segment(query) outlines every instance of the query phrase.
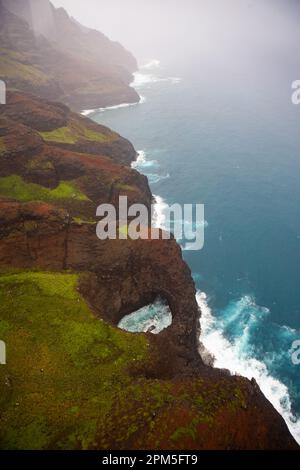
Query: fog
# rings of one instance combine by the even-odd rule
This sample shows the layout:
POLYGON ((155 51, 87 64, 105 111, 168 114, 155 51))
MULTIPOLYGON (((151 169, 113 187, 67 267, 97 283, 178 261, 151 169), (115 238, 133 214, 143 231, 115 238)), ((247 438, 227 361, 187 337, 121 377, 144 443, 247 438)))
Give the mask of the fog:
POLYGON ((85 25, 102 31, 112 39, 119 41, 141 61, 153 58, 158 58, 171 62, 192 60, 201 55, 201 59, 223 63, 245 58, 263 59, 267 62, 276 55, 279 61, 288 58, 290 62, 299 55, 300 33, 299 23, 300 17, 300 2, 296 0, 51 0, 56 7, 62 6, 74 17, 85 25))

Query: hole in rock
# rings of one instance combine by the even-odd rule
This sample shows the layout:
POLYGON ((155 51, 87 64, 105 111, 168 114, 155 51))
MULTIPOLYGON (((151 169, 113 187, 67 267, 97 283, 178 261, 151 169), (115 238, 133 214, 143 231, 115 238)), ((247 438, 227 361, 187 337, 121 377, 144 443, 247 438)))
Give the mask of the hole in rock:
POLYGON ((157 334, 172 324, 172 314, 169 306, 167 302, 160 298, 157 298, 153 303, 141 308, 138 310, 122 318, 117 327, 130 332, 150 332, 154 334, 157 334))

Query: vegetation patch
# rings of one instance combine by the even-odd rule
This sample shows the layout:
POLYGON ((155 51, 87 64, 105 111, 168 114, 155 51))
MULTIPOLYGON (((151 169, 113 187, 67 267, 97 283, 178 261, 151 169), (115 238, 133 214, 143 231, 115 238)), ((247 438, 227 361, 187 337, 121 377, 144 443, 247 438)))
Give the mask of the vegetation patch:
POLYGON ((51 161, 46 160, 42 160, 38 158, 37 158, 29 161, 27 165, 26 164, 27 169, 31 170, 35 170, 44 171, 54 170, 54 166, 51 161))
POLYGON ((117 183, 115 187, 121 191, 128 192, 133 192, 137 191, 137 188, 133 186, 126 184, 121 183, 117 183))
POLYGON ((10 176, 0 178, 0 196, 9 197, 17 200, 26 202, 35 200, 36 201, 54 202, 60 200, 88 201, 87 196, 78 189, 75 183, 71 182, 61 181, 55 189, 50 189, 37 184, 25 182, 19 175, 12 175, 10 176))
POLYGON ((84 224, 88 224, 92 225, 97 224, 97 221, 91 218, 86 218, 86 219, 76 216, 74 218, 73 216, 73 221, 80 225, 84 224))
POLYGON ((37 85, 45 84, 49 82, 49 78, 42 72, 36 67, 20 61, 18 54, 2 49, 1 51, 0 70, 0 74, 3 79, 18 79, 23 81, 27 81, 37 85))
POLYGON ((229 420, 234 420, 239 413, 244 412, 246 403, 242 386, 233 389, 231 380, 204 380, 190 377, 179 381, 147 378, 147 368, 155 362, 155 351, 145 335, 129 333, 114 327, 95 317, 77 290, 78 275, 67 273, 13 272, 0 274, 0 337, 7 344, 7 365, 0 367, 0 448, 5 449, 123 449, 154 448, 185 449, 194 448, 205 433, 220 432, 220 418, 224 412, 229 420))
POLYGON ((142 364, 148 355, 148 342, 144 335, 133 335, 113 327, 95 317, 77 291, 77 276, 72 274, 26 272, 0 276, 0 336, 7 344, 7 365, 0 368, 0 448, 12 449, 75 448, 88 448, 96 445, 95 438, 98 427, 112 415, 112 404, 132 380, 128 372, 130 366, 142 364))
POLYGON ((68 126, 62 127, 49 132, 39 132, 40 136, 47 142, 52 142, 70 144, 75 144, 78 142, 83 140, 93 142, 103 142, 112 140, 113 133, 109 133, 105 134, 92 130, 88 128, 83 124, 79 122, 75 121, 71 121, 68 126))

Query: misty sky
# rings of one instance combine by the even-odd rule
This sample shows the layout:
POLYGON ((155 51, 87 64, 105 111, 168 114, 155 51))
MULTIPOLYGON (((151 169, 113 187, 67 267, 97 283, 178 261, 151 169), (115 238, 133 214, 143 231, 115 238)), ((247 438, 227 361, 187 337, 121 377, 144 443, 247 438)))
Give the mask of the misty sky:
POLYGON ((168 57, 168 61, 175 61, 179 58, 200 53, 202 56, 225 55, 229 56, 259 54, 263 44, 261 54, 276 50, 290 50, 291 54, 298 55, 299 36, 300 4, 299 0, 51 0, 55 6, 62 6, 73 16, 87 26, 101 30, 113 40, 117 40, 134 53, 139 60, 168 57))

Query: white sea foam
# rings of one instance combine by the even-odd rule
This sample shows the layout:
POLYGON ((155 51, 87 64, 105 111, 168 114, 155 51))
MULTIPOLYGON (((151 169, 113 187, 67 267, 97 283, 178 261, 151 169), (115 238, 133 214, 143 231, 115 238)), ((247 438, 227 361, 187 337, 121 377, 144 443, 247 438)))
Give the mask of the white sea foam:
POLYGON ((84 110, 80 113, 82 114, 80 115, 87 116, 95 112, 95 109, 86 109, 88 110, 84 110))
POLYGON ((132 87, 136 89, 143 88, 147 88, 153 84, 163 82, 168 82, 172 84, 178 84, 182 80, 178 77, 163 77, 152 72, 159 70, 160 66, 160 61, 157 59, 152 59, 144 65, 138 71, 134 73, 134 80, 131 84, 132 87))
POLYGON ((82 111, 81 114, 84 116, 90 116, 90 115, 98 113, 107 111, 114 110, 136 106, 142 104, 146 102, 146 98, 144 96, 140 96, 140 101, 131 103, 122 103, 122 104, 105 107, 95 109, 87 110, 82 111))
POLYGON ((161 174, 151 173, 145 173, 149 181, 150 185, 156 184, 161 181, 164 180, 171 178, 169 173, 165 174, 161 174))
POLYGON ((169 306, 161 300, 157 299, 154 303, 144 307, 124 317, 120 322, 118 326, 122 329, 132 332, 147 332, 149 331, 154 334, 158 334, 164 329, 171 325, 172 321, 172 315, 169 306))
MULTIPOLYGON (((198 291, 196 298, 201 311, 201 342, 209 353, 214 357, 214 367, 227 369, 233 374, 255 379, 263 393, 285 420, 294 438, 300 443, 300 421, 295 418, 292 412, 291 400, 287 386, 271 375, 266 365, 249 354, 245 354, 249 340, 249 326, 245 326, 242 336, 231 342, 224 336, 222 326, 216 320, 209 306, 206 294, 198 291)), ((120 322, 119 326, 130 331, 150 331, 157 333, 171 324, 172 316, 167 306, 158 301, 157 302, 138 311, 126 317, 120 322)), ((131 86, 135 88, 145 88, 159 82, 179 83, 182 79, 175 77, 160 77, 149 72, 159 69, 161 61, 153 59, 141 67, 140 71, 135 73, 131 86)), ((167 204, 162 197, 155 195, 153 226, 158 228, 165 229, 167 224, 166 217, 167 204)), ((141 101, 136 103, 128 103, 92 110, 85 110, 81 114, 86 116, 96 113, 133 106, 144 103, 146 99, 141 96, 141 101)), ((153 160, 147 160, 146 151, 139 151, 137 160, 131 166, 143 170, 157 162, 153 160)), ((240 300, 240 305, 252 302, 251 298, 246 296, 240 300)), ((152 175, 161 179, 169 176, 152 175)), ((229 322, 233 321, 235 317, 231 315, 229 322)), ((262 314, 267 314, 266 309, 262 309, 262 314)), ((293 333, 294 330, 283 326, 293 333)), ((147 175, 151 182, 151 174, 147 175)), ((240 313, 237 308, 236 316, 240 313)), ((222 241, 222 233, 219 240, 222 241)), ((183 246, 182 249, 189 249, 183 246)), ((205 221, 205 226, 209 225, 205 221)))
POLYGON ((181 79, 178 77, 160 77, 156 75, 148 73, 143 73, 139 72, 134 73, 134 80, 131 84, 132 87, 136 89, 145 88, 149 87, 153 84, 163 82, 167 82, 173 84, 177 84, 181 82, 181 79))
POLYGON ((152 59, 142 66, 141 69, 146 69, 146 70, 159 68, 160 66, 160 60, 156 59, 152 59))
POLYGON ((164 229, 165 228, 166 218, 165 213, 168 206, 167 205, 163 198, 157 195, 154 195, 155 202, 154 206, 153 217, 153 226, 156 228, 164 229))
POLYGON ((138 156, 136 160, 131 165, 132 168, 136 169, 146 176, 147 176, 148 180, 151 185, 155 184, 162 180, 167 179, 170 177, 169 173, 165 174, 154 173, 152 169, 159 169, 160 165, 156 160, 149 160, 145 150, 141 150, 137 152, 138 156))
POLYGON ((152 167, 159 168, 159 163, 155 160, 149 160, 147 159, 147 155, 145 150, 140 150, 136 152, 138 154, 137 158, 131 165, 132 168, 137 169, 142 171, 152 167))
MULTIPOLYGON (((169 215, 169 206, 161 196, 155 195, 154 198, 155 200, 153 218, 153 226, 167 231, 170 230, 170 222, 167 218, 167 215, 169 215)), ((181 224, 183 228, 183 235, 188 236, 188 240, 192 240, 194 236, 197 229, 204 228, 204 229, 208 227, 208 223, 205 219, 203 222, 193 222, 181 220, 174 220, 173 224, 181 224)), ((185 240, 177 239, 177 242, 180 243, 182 251, 194 250, 194 244, 189 242, 185 240)))
MULTIPOLYGON (((217 323, 208 304, 206 293, 198 292, 196 298, 201 311, 201 341, 205 348, 215 358, 214 367, 228 369, 233 374, 237 374, 246 377, 250 379, 254 378, 267 399, 271 402, 277 411, 283 416, 292 435, 300 444, 300 421, 295 418, 292 412, 291 402, 287 386, 272 376, 269 372, 266 365, 262 362, 245 353, 246 348, 244 346, 247 341, 247 336, 250 330, 246 327, 242 336, 231 342, 224 337, 221 326, 217 323)), ((254 302, 250 297, 246 296, 239 301, 243 303, 254 302)))

